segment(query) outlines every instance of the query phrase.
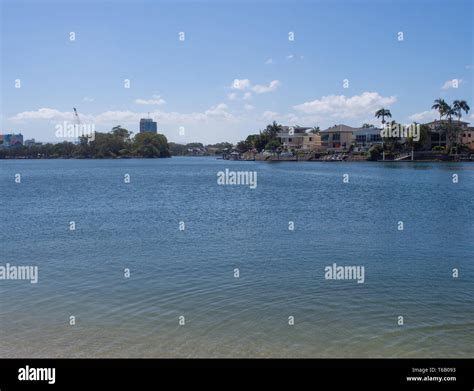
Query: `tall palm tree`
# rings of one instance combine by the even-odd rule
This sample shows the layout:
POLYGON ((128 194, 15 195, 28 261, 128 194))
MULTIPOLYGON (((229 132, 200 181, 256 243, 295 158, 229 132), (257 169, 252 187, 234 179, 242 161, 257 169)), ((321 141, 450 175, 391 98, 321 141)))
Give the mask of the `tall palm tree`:
POLYGON ((470 110, 470 108, 465 100, 455 100, 453 103, 453 108, 456 112, 456 116, 458 117, 458 121, 460 121, 462 114, 463 110, 467 115, 470 110))
POLYGON ((451 150, 452 143, 456 140, 458 127, 457 126, 453 127, 452 124, 452 118, 458 115, 458 111, 454 106, 452 107, 449 105, 447 103, 444 109, 444 114, 445 116, 448 120, 448 125, 446 135, 447 140, 446 147, 447 151, 451 150))
POLYGON ((444 113, 445 116, 448 120, 450 123, 452 120, 453 116, 457 116, 458 113, 456 109, 455 108, 450 106, 451 105, 446 105, 444 113))
MULTIPOLYGON (((465 100, 455 100, 453 103, 453 107, 452 109, 454 113, 452 114, 457 117, 459 122, 461 121, 462 114, 463 110, 467 115, 470 109, 470 108, 465 100)), ((459 132, 461 131, 461 124, 459 123, 457 124, 459 125, 454 128, 459 132)), ((456 146, 456 154, 458 151, 458 146, 456 146)))
POLYGON ((445 101, 444 99, 440 98, 439 98, 435 100, 433 106, 432 104, 432 109, 438 111, 440 116, 440 125, 437 130, 438 130, 438 146, 442 145, 441 144, 441 122, 442 118, 446 115, 449 110, 449 106, 445 101))
POLYGON ((390 110, 382 108, 375 112, 375 117, 378 118, 382 117, 382 124, 385 124, 385 117, 390 118, 392 117, 390 110))
POLYGON ((450 106, 441 98, 439 98, 435 100, 433 106, 432 104, 432 109, 436 110, 439 112, 440 118, 440 122, 443 116, 445 116, 447 109, 450 106))
MULTIPOLYGON (((382 117, 382 127, 385 123, 385 117, 391 118, 392 116, 390 110, 382 108, 375 112, 375 117, 378 118, 382 117)), ((382 150, 383 160, 385 160, 385 154, 384 147, 385 149, 384 141, 382 138, 382 150)))

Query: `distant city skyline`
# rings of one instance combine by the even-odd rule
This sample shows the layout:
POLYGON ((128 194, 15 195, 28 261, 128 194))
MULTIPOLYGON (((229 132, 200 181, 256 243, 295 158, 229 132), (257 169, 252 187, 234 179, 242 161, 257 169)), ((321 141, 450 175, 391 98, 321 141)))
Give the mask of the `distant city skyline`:
MULTIPOLYGON (((441 97, 450 102, 459 98, 473 104, 472 93, 472 5, 470 1, 454 0, 447 7, 445 2, 420 0, 394 3, 382 1, 346 2, 237 2, 222 4, 214 2, 83 2, 37 4, 33 2, 3 0, 1 13, 2 57, 1 133, 22 133, 24 138, 47 142, 60 142, 55 136, 55 126, 66 121, 74 122, 73 107, 77 108, 82 122, 95 124, 96 131, 106 132, 118 125, 138 134, 140 118, 150 118, 158 123, 158 132, 166 135, 169 141, 178 143, 201 142, 205 144, 229 141, 234 143, 263 128, 273 120, 285 125, 318 126, 322 129, 338 123, 358 127, 365 123, 380 125, 374 114, 381 106, 390 109, 394 119, 402 123, 431 121, 440 117, 431 107, 434 99, 441 97)), ((474 115, 470 113, 463 120, 474 123, 474 115)))

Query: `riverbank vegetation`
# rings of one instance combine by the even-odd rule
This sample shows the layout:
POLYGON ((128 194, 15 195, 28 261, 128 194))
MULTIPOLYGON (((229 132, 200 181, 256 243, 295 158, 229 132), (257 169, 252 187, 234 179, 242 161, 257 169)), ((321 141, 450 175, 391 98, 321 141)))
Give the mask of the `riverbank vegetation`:
POLYGON ((94 159, 111 158, 165 158, 171 156, 170 148, 166 137, 162 134, 148 133, 139 133, 132 137, 132 133, 124 128, 117 126, 107 133, 95 132, 92 138, 84 136, 79 137, 79 143, 65 142, 53 144, 52 143, 27 145, 19 145, 8 148, 4 148, 0 149, 0 158, 90 158, 94 159))

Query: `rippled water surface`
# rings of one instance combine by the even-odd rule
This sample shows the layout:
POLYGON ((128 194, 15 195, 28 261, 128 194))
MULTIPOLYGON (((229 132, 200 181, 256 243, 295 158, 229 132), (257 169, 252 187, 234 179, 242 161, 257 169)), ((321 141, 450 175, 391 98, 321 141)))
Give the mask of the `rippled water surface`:
POLYGON ((474 357, 474 164, 398 163, 282 163, 232 162, 206 158, 174 158, 151 160, 98 160, 0 161, 1 237, 0 265, 38 265, 39 283, 0 280, 0 357, 460 357, 474 357), (254 190, 244 186, 217 186, 216 173, 225 169, 258 171, 258 186, 254 190), (325 280, 324 267, 332 264, 365 266, 365 282, 325 280), (22 174, 22 184, 13 181, 16 173, 22 174), (69 231, 69 221, 76 221, 76 231, 69 231), (69 326, 69 316, 76 316, 76 326, 69 326), (452 278, 453 267, 459 269, 459 279, 452 278), (459 183, 452 184, 452 174, 459 174, 459 183), (124 268, 131 269, 131 278, 124 278, 124 268), (185 326, 178 325, 178 316, 185 316, 185 326), (131 184, 125 184, 122 177, 131 174, 131 184), (288 316, 295 316, 295 325, 288 325, 288 316), (404 316, 404 326, 397 325, 398 316, 404 316), (295 231, 288 230, 289 220, 295 223, 295 231), (404 222, 404 231, 397 230, 398 221, 404 222), (178 230, 180 220, 185 223, 185 231, 178 230), (240 278, 233 278, 235 268, 240 270, 240 278), (349 174, 349 183, 343 183, 343 174, 349 174))

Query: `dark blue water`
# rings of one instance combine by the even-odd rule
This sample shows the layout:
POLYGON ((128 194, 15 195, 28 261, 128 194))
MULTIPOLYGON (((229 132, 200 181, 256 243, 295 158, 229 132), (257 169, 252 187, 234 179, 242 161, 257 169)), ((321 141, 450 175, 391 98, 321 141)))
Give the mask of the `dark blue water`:
POLYGON ((1 237, 0 265, 38 265, 39 283, 0 279, 0 357, 428 357, 474 357, 474 165, 469 163, 294 163, 231 162, 207 158, 176 158, 151 160, 30 160, 0 161, 1 237), (224 169, 257 171, 258 187, 217 185, 216 173, 224 169), (365 266, 365 282, 325 280, 324 267, 332 264, 365 266), (124 173, 132 176, 129 185, 123 182, 124 173), (452 174, 459 174, 459 184, 452 183, 452 174), (20 184, 14 182, 17 172, 23 176, 20 184), (69 231, 69 222, 75 221, 76 231, 69 231), (69 325, 70 315, 76 316, 76 325, 69 325), (452 277, 453 267, 459 270, 459 278, 452 277), (124 268, 130 269, 130 278, 124 278, 124 268), (288 230, 289 220, 295 223, 294 231, 288 230), (349 174, 349 183, 343 183, 343 174, 349 174), (403 221, 404 231, 397 230, 398 222, 403 221), (289 326, 288 317, 293 316, 296 324, 289 326), (404 317, 404 325, 397 324, 399 315, 404 317), (179 230, 180 220, 186 224, 183 232, 179 230), (185 324, 179 325, 179 316, 184 316, 185 324), (241 277, 233 278, 237 267, 241 277))

